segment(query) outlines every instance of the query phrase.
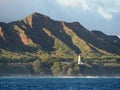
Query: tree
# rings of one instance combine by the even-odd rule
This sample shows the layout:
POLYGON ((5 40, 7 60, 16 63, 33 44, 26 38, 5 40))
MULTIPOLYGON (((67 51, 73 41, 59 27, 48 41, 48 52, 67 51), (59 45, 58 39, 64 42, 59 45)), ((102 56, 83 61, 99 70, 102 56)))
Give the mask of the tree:
POLYGON ((54 76, 55 75, 56 76, 61 75, 61 69, 62 71, 61 67, 61 63, 59 62, 54 62, 54 63, 51 69, 54 76))

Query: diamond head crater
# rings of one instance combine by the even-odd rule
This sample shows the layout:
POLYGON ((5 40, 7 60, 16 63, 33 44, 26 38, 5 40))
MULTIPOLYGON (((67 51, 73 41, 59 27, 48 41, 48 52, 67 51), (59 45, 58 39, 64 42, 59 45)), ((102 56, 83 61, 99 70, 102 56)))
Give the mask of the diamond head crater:
POLYGON ((120 76, 120 39, 118 36, 114 35, 108 35, 104 33, 99 30, 89 30, 87 29, 82 25, 78 22, 68 22, 64 21, 54 20, 48 16, 35 12, 31 14, 20 20, 14 21, 8 23, 0 22, 0 76, 54 76, 106 76, 120 76))

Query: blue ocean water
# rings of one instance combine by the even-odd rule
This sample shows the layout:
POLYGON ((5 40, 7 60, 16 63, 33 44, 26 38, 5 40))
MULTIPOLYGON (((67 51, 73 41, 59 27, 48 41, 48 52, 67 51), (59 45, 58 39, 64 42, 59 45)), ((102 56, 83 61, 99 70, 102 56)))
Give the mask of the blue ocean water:
POLYGON ((120 78, 0 78, 0 90, 120 90, 120 78))

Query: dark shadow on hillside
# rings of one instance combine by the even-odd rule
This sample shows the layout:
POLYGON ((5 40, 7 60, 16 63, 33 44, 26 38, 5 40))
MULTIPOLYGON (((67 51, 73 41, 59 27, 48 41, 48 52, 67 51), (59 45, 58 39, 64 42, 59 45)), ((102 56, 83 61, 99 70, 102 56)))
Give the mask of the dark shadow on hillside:
MULTIPOLYGON (((42 29, 44 28, 40 27, 38 26, 40 25, 36 26, 35 26, 31 28, 30 29, 29 25, 28 25, 23 22, 21 23, 27 27, 27 31, 26 29, 25 32, 27 36, 28 37, 36 44, 38 44, 43 50, 47 51, 51 51, 55 50, 53 49, 54 43, 54 39, 46 34, 42 29)), ((24 30, 24 29, 23 28, 23 30, 24 30)))
POLYGON ((117 48, 119 47, 117 47, 109 42, 110 41, 104 40, 99 40, 97 36, 93 33, 87 30, 82 26, 78 23, 76 22, 74 23, 67 23, 66 25, 73 30, 76 34, 76 35, 89 43, 90 43, 96 47, 100 49, 105 50, 111 53, 119 54, 120 56, 120 49, 117 48))
POLYGON ((52 34, 63 42, 74 51, 78 54, 81 53, 80 49, 75 45, 73 44, 72 39, 69 35, 67 35, 63 28, 62 24, 60 23, 62 22, 52 22, 51 24, 47 25, 45 25, 45 26, 52 34))
POLYGON ((48 29, 51 33, 63 42, 68 46, 74 51, 77 53, 80 53, 81 52, 79 48, 73 44, 71 37, 66 34, 63 29, 63 27, 60 22, 51 21, 49 18, 47 20, 42 18, 42 19, 35 18, 34 17, 32 22, 34 22, 32 26, 32 29, 29 25, 25 24, 22 20, 22 24, 26 26, 27 28, 27 30, 25 30, 27 36, 33 40, 33 42, 41 46, 41 48, 42 48, 47 51, 53 51, 54 49, 53 50, 54 42, 54 38, 51 37, 46 34, 43 30, 43 28, 44 28, 48 29))
POLYGON ((3 27, 4 31, 4 37, 5 39, 0 38, 0 48, 3 49, 8 50, 14 52, 34 52, 38 49, 37 48, 24 45, 17 33, 17 31, 13 29, 14 23, 11 23, 9 26, 5 27, 3 27))

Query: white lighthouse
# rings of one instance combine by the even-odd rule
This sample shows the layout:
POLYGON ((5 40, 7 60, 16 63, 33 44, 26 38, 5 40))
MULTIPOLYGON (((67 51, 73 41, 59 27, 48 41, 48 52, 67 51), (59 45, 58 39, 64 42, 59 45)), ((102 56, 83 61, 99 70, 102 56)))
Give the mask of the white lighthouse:
POLYGON ((81 62, 81 56, 79 54, 78 59, 78 64, 83 64, 83 62, 81 62))

